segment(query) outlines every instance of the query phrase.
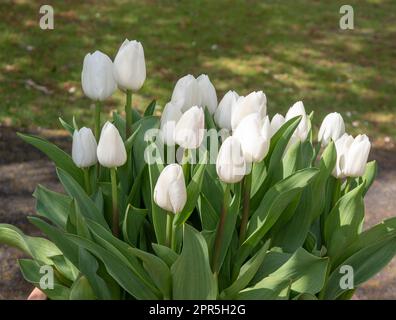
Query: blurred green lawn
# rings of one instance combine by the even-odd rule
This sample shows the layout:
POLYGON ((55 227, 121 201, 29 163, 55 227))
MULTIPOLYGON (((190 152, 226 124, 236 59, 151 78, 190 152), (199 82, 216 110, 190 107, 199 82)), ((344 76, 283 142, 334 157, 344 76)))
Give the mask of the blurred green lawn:
MULTIPOLYGON (((346 1, 224 1, 116 0, 94 1, 70 0, 66 1, 0 0, 0 123, 20 127, 35 127, 58 128, 57 118, 61 116, 69 121, 75 113, 80 124, 91 125, 92 103, 83 97, 80 85, 80 74, 84 55, 97 49, 107 53, 112 59, 125 38, 140 40, 144 44, 147 66, 147 79, 143 88, 134 98, 133 105, 141 108, 154 98, 162 105, 169 100, 175 80, 188 73, 196 75, 207 73, 217 88, 219 99, 230 88, 242 95, 254 90, 264 90, 268 98, 269 114, 286 111, 291 104, 300 99, 304 101, 307 111, 314 110, 318 125, 324 114, 333 111, 341 112, 348 123, 348 129, 353 133, 367 131, 374 139, 396 140, 396 0, 347 1, 353 6, 355 14, 355 29, 344 31, 339 29, 339 8, 346 1), (55 29, 42 31, 39 27, 39 8, 43 3, 53 5, 55 13, 55 29)), ((119 91, 106 104, 106 113, 122 108, 124 96, 119 91)))

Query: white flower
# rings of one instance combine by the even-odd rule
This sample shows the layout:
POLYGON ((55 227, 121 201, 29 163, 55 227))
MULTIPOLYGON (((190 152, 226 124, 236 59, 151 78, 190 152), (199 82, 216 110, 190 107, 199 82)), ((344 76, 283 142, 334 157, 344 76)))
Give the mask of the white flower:
POLYGON ((211 115, 216 111, 218 101, 217 100, 217 96, 215 88, 211 82, 208 76, 204 74, 201 74, 197 79, 198 84, 200 89, 201 99, 201 106, 203 107, 207 107, 211 115))
POLYGON ((318 141, 321 141, 322 146, 326 146, 331 140, 335 141, 345 133, 345 126, 344 121, 342 117, 339 113, 335 112, 327 115, 324 119, 321 125, 318 136, 318 141))
POLYGON ((186 112, 189 109, 194 106, 201 106, 201 96, 200 87, 197 80, 193 76, 189 74, 179 79, 176 84, 173 91, 171 101, 179 103, 182 105, 182 112, 186 112))
POLYGON ((270 138, 270 123, 267 115, 264 120, 261 119, 261 115, 257 113, 253 113, 244 118, 240 123, 234 132, 234 137, 238 139, 241 145, 244 156, 247 163, 258 162, 264 159, 269 150, 270 138))
POLYGON ((97 149, 97 144, 94 136, 91 129, 84 127, 79 130, 75 130, 73 134, 72 153, 72 158, 77 167, 82 168, 87 168, 97 163, 97 157, 96 153, 97 149))
POLYGON ((171 146, 175 145, 175 128, 177 123, 182 116, 181 107, 175 102, 170 101, 166 104, 163 111, 161 118, 160 127, 160 132, 162 139, 167 145, 171 146))
POLYGON ((180 120, 177 122, 175 130, 175 142, 179 145, 185 149, 194 149, 198 148, 201 144, 203 140, 204 134, 204 127, 205 121, 203 109, 196 106, 193 106, 181 116, 180 120))
POLYGON ((241 96, 237 99, 231 118, 231 125, 233 130, 235 130, 241 121, 247 116, 253 113, 258 113, 262 119, 266 114, 266 106, 267 100, 265 94, 261 91, 253 92, 246 96, 241 96))
POLYGON ((127 160, 126 150, 122 139, 116 127, 110 122, 106 122, 103 127, 101 133, 97 150, 97 157, 99 162, 102 166, 110 168, 123 166, 127 160))
POLYGON ((286 122, 291 119, 298 116, 302 116, 301 120, 292 137, 291 141, 297 142, 298 140, 302 142, 305 141, 307 137, 311 127, 310 121, 307 114, 306 114, 304 106, 302 102, 303 101, 298 101, 289 109, 286 115, 285 120, 286 122))
POLYGON ((271 130, 271 137, 282 127, 285 122, 285 118, 280 114, 278 113, 273 116, 273 117, 270 124, 271 130))
POLYGON ((214 117, 214 119, 216 123, 220 128, 229 130, 230 131, 232 130, 231 123, 231 118, 236 102, 239 97, 239 95, 234 91, 229 90, 224 96, 220 102, 216 110, 214 117))
POLYGON ((81 78, 82 88, 85 95, 91 99, 96 101, 100 101, 104 100, 112 95, 116 88, 116 84, 113 75, 113 64, 111 60, 108 56, 103 53, 99 51, 95 51, 93 54, 89 53, 85 56, 83 64, 83 69, 81 74, 81 78))
POLYGON ((220 148, 218 156, 216 162, 216 170, 218 175, 221 180, 227 183, 235 183, 241 181, 246 173, 247 167, 239 140, 234 137, 230 136, 223 143, 220 148))
POLYGON ((337 158, 336 165, 333 171, 333 175, 337 178, 352 177, 358 177, 363 175, 365 171, 368 157, 370 151, 371 145, 369 140, 366 135, 359 135, 354 139, 352 136, 345 133, 342 137, 335 141, 335 145, 337 154, 337 158))
POLYGON ((114 60, 114 69, 113 71, 115 80, 120 88, 135 91, 139 90, 143 85, 146 78, 146 67, 145 62, 144 51, 142 46, 140 42, 134 40, 130 42, 127 38, 120 47, 116 56, 114 60))
POLYGON ((163 209, 175 213, 180 213, 183 209, 186 203, 187 199, 187 194, 183 172, 182 167, 178 164, 170 164, 164 168, 159 177, 156 184, 154 189, 154 193, 153 197, 156 204, 163 209))

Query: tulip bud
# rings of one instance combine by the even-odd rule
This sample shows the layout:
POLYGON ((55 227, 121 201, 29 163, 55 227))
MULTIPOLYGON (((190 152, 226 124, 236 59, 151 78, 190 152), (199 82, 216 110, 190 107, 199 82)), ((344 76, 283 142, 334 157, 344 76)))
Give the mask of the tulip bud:
POLYGON ((106 122, 103 127, 101 133, 97 150, 97 157, 99 162, 102 166, 110 168, 119 167, 123 165, 127 160, 126 150, 122 139, 116 127, 110 122, 106 122))
POLYGON ((219 177, 223 182, 230 183, 236 183, 242 180, 242 179, 246 173, 246 164, 242 150, 239 140, 232 136, 229 136, 223 143, 220 148, 218 156, 216 162, 216 170, 219 177))
POLYGON ((273 116, 273 117, 270 124, 271 130, 271 137, 282 127, 285 122, 285 118, 280 114, 278 113, 273 116))
POLYGON ((153 197, 156 204, 163 209, 175 213, 180 213, 183 209, 186 203, 187 199, 187 194, 183 172, 182 167, 178 164, 170 164, 164 168, 159 177, 155 186, 154 191, 153 197))
POLYGON ((200 89, 201 97, 201 106, 203 107, 207 107, 210 113, 210 114, 214 114, 216 110, 218 104, 216 91, 208 76, 204 74, 201 74, 197 79, 198 84, 200 89))
POLYGON ((104 100, 112 95, 116 88, 116 84, 113 75, 113 64, 110 58, 105 54, 99 51, 96 51, 92 54, 89 53, 85 56, 83 64, 83 69, 81 75, 82 88, 85 95, 91 99, 97 101, 97 100, 101 101, 104 100))
POLYGON ((258 113, 262 119, 266 114, 266 106, 267 100, 265 94, 261 91, 253 92, 248 95, 244 97, 242 96, 238 98, 231 117, 231 121, 232 129, 235 130, 243 118, 253 113, 258 113))
POLYGON ((201 106, 201 98, 200 87, 197 81, 193 76, 189 74, 179 79, 176 84, 173 91, 171 100, 175 102, 181 103, 182 107, 182 112, 186 112, 190 108, 193 106, 201 106))
POLYGON ((324 119, 321 125, 318 136, 318 141, 322 141, 322 146, 326 146, 330 141, 331 140, 335 141, 345 133, 345 126, 344 121, 342 117, 339 113, 335 112, 327 115, 324 119))
POLYGON ((214 119, 216 123, 219 127, 223 129, 232 130, 231 123, 231 118, 233 110, 234 107, 239 96, 235 91, 234 91, 229 90, 224 96, 220 102, 216 110, 214 117, 214 119))
POLYGON ((286 121, 298 116, 302 116, 301 120, 298 126, 293 134, 292 141, 298 141, 298 140, 302 142, 306 140, 307 137, 311 127, 309 119, 305 111, 304 105, 303 105, 302 101, 298 101, 289 109, 286 115, 285 120, 286 121))
POLYGON ((352 177, 358 177, 363 175, 365 171, 367 161, 371 146, 369 139, 366 135, 359 135, 354 139, 352 136, 345 133, 342 137, 335 141, 335 145, 337 154, 337 158, 336 165, 333 171, 333 175, 337 178, 352 177))
POLYGON ((175 132, 175 142, 179 145, 185 149, 194 149, 198 148, 201 144, 203 140, 204 134, 204 125, 205 121, 203 109, 196 106, 194 106, 184 113, 179 120, 176 125, 175 132))
POLYGON ((84 127, 79 130, 75 130, 73 134, 72 151, 72 158, 77 167, 82 168, 86 168, 96 164, 97 162, 96 149, 97 151, 97 144, 94 136, 91 129, 84 127))
POLYGON ((139 90, 143 85, 146 78, 146 67, 145 62, 144 51, 142 46, 140 42, 134 40, 130 42, 127 38, 120 47, 116 56, 114 60, 114 69, 113 71, 115 80, 120 88, 135 91, 139 90))
POLYGON ((160 127, 160 133, 163 141, 169 146, 175 145, 175 137, 174 139, 176 123, 178 122, 182 115, 181 106, 176 103, 171 101, 166 104, 163 111, 161 118, 160 127))
POLYGON ((345 161, 345 166, 343 171, 345 176, 352 177, 359 177, 363 175, 365 171, 369 153, 371 146, 369 139, 366 135, 358 135, 348 149, 347 154, 345 161))
POLYGON ((244 156, 247 163, 260 162, 266 155, 268 153, 270 140, 270 123, 267 115, 263 121, 260 114, 254 113, 244 118, 240 123, 234 132, 234 137, 238 139, 241 145, 244 156))

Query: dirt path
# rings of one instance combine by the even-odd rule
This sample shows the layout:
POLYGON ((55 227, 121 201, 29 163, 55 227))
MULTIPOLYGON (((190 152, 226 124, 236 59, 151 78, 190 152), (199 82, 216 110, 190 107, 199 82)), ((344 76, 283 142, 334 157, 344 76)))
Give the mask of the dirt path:
MULTIPOLYGON (((8 128, 0 127, 0 223, 7 223, 15 225, 30 235, 38 235, 37 230, 27 222, 26 216, 34 214, 35 201, 31 195, 37 184, 41 183, 51 189, 60 190, 61 188, 56 178, 53 165, 39 152, 26 144, 17 137, 14 130, 8 128)), ((396 215, 396 157, 394 151, 374 150, 372 158, 377 160, 380 168, 378 178, 374 183, 366 198, 366 209, 367 225, 372 225, 386 218, 396 215)), ((0 245, 0 299, 24 299, 32 287, 23 280, 17 265, 17 259, 24 256, 15 249, 0 245)), ((365 284, 357 291, 356 298, 361 299, 396 299, 396 258, 383 271, 365 284)), ((62 132, 52 132, 40 131, 39 135, 51 137, 52 141, 66 150, 70 150, 70 144, 66 135, 62 132)))

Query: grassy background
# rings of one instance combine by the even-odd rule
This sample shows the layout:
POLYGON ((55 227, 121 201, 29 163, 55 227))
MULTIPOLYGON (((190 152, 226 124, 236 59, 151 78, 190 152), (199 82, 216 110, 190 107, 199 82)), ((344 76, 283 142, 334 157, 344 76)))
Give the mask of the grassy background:
MULTIPOLYGON (((366 131, 378 142, 394 143, 396 136, 396 4, 394 0, 349 1, 355 12, 355 30, 339 30, 340 6, 346 1, 216 1, 212 0, 178 1, 162 0, 44 1, 55 9, 55 30, 43 30, 39 28, 39 9, 43 1, 29 0, 0 1, 0 123, 9 126, 58 128, 57 117, 61 116, 69 121, 74 113, 82 124, 91 125, 92 103, 83 97, 80 85, 80 75, 84 54, 98 49, 106 53, 113 59, 124 38, 140 40, 144 44, 147 66, 147 79, 143 88, 134 98, 133 105, 141 108, 155 97, 161 106, 168 101, 176 80, 187 73, 197 75, 207 73, 217 88, 219 99, 230 88, 243 95, 253 90, 264 90, 268 98, 269 113, 284 112, 295 101, 302 99, 308 111, 315 110, 318 125, 326 112, 340 111, 348 123, 348 129, 353 133, 366 131)), ((122 108, 124 97, 118 91, 106 104, 106 113, 122 108)))

